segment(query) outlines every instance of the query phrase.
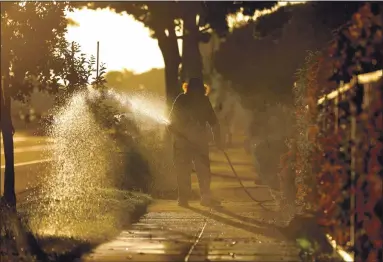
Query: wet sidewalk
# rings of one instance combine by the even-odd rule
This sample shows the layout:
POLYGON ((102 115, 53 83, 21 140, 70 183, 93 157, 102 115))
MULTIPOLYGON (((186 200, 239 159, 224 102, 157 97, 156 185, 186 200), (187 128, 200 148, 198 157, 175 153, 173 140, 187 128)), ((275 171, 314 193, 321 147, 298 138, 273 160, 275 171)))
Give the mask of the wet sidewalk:
POLYGON ((159 201, 150 207, 149 212, 137 223, 132 226, 130 230, 124 231, 114 240, 100 246, 87 256, 84 261, 207 261, 299 261, 298 256, 299 251, 294 242, 288 240, 274 227, 267 224, 274 219, 276 214, 271 211, 265 211, 249 202, 224 202, 224 207, 216 210, 211 210, 202 207, 196 202, 191 204, 190 208, 186 209, 178 207, 174 201, 159 201))
MULTIPOLYGON (((267 210, 263 209, 253 201, 251 201, 236 181, 221 177, 214 177, 212 183, 213 194, 223 200, 223 207, 214 210, 200 206, 198 201, 192 201, 189 208, 182 208, 177 206, 176 201, 157 200, 149 208, 148 213, 128 230, 123 232, 114 240, 99 246, 91 253, 84 257, 83 261, 115 262, 120 261, 267 261, 300 261, 298 254, 299 250, 294 241, 287 238, 275 227, 275 220, 281 220, 280 213, 275 211, 275 206, 271 204, 267 210)), ((253 181, 243 182, 256 199, 263 200, 271 198, 268 189, 256 186, 253 181)), ((225 171, 223 158, 216 152, 212 152, 212 170, 225 171)), ((239 150, 229 151, 235 162, 248 163, 250 158, 239 150)), ((242 170, 241 175, 251 175, 252 165, 245 165, 248 170, 242 170)), ((193 183, 193 188, 197 187, 197 183, 193 183)), ((226 176, 232 175, 227 171, 226 176)))

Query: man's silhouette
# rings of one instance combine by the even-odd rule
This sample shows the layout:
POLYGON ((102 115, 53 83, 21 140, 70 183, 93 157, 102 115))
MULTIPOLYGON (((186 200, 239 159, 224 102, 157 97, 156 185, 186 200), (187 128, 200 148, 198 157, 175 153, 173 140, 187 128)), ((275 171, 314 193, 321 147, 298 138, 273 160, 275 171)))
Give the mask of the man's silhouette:
POLYGON ((221 149, 221 139, 219 129, 219 124, 211 104, 206 94, 207 90, 201 79, 197 78, 192 78, 187 85, 183 86, 185 92, 177 97, 173 105, 170 116, 171 125, 170 127, 174 134, 174 163, 177 174, 178 190, 178 202, 180 206, 187 206, 191 191, 190 179, 193 162, 198 179, 201 195, 201 205, 206 206, 213 206, 220 205, 220 202, 212 198, 210 188, 211 179, 208 138, 207 127, 207 123, 213 131, 214 139, 217 146, 221 149))

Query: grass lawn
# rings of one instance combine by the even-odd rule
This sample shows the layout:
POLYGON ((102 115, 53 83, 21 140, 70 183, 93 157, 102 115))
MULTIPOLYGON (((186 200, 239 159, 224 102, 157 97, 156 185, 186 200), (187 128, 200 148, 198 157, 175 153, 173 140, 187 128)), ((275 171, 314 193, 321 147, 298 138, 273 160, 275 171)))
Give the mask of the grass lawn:
POLYGON ((131 224, 146 212, 146 208, 152 199, 147 195, 135 192, 112 189, 99 189, 90 194, 60 201, 44 198, 35 193, 18 205, 18 214, 1 210, 2 233, 1 238, 0 261, 33 261, 31 255, 39 255, 50 261, 72 261, 90 250, 97 245, 117 235, 121 229, 131 224), (16 238, 5 235, 5 230, 10 230, 16 238))

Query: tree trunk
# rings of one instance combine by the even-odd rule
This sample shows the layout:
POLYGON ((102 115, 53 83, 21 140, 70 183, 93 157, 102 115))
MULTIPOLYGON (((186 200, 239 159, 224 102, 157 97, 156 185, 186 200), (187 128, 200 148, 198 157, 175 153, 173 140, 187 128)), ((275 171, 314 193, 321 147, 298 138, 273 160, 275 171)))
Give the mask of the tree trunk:
POLYGON ((199 47, 199 28, 196 21, 197 13, 191 10, 183 15, 184 28, 182 51, 182 70, 181 77, 183 81, 195 77, 203 79, 203 66, 201 53, 199 47))
POLYGON ((174 100, 178 95, 181 91, 179 84, 178 76, 180 63, 181 62, 177 40, 174 27, 169 29, 168 30, 168 35, 164 32, 158 32, 156 33, 158 41, 158 44, 163 56, 165 67, 165 74, 166 96, 168 106, 171 106, 174 100))
POLYGON ((11 99, 9 93, 7 89, 9 89, 8 85, 7 72, 4 72, 6 77, 2 78, 1 93, 1 130, 3 138, 3 146, 5 161, 4 184, 4 199, 9 206, 14 208, 16 207, 15 184, 14 159, 14 152, 13 131, 13 127, 11 117, 11 99))
MULTIPOLYGON (((169 112, 176 97, 180 94, 181 90, 178 77, 179 71, 179 66, 181 61, 179 51, 174 25, 172 28, 168 26, 168 34, 163 31, 156 32, 158 43, 164 59, 165 69, 165 74, 166 96, 168 112, 169 112)), ((164 168, 159 178, 155 182, 155 193, 164 197, 172 199, 176 198, 177 194, 177 185, 176 176, 172 170, 173 164, 172 136, 168 130, 167 130, 164 136, 163 145, 164 143, 164 155, 169 157, 166 161, 168 168, 164 168)))

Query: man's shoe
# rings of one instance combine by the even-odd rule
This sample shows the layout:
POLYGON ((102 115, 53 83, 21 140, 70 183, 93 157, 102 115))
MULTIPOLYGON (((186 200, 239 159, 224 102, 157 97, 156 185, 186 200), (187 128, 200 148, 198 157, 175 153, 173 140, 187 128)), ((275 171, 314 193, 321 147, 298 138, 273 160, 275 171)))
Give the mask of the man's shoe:
POLYGON ((180 201, 182 200, 178 200, 178 206, 183 207, 189 207, 188 201, 184 200, 180 201))
POLYGON ((221 201, 215 199, 207 198, 202 198, 200 203, 202 206, 209 207, 217 207, 221 206, 221 201))

